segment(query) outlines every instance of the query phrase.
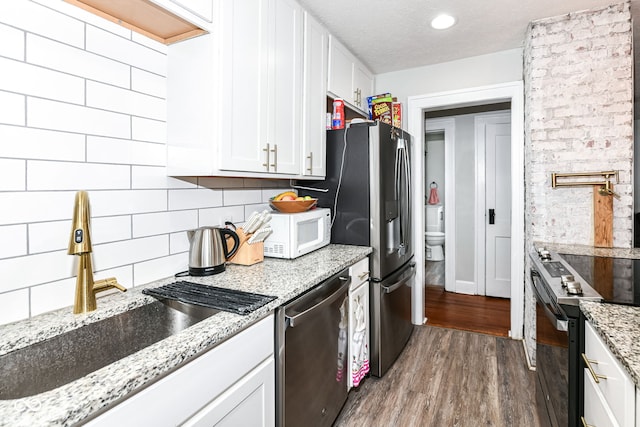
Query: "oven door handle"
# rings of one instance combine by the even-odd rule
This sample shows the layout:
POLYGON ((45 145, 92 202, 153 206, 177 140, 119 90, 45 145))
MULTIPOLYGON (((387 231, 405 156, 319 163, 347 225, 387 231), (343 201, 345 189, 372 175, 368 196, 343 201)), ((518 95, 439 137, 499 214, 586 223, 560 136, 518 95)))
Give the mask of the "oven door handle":
POLYGON ((543 308, 546 316, 552 323, 557 330, 562 331, 568 331, 568 319, 560 313, 554 313, 549 307, 546 303, 540 292, 536 283, 536 276, 540 281, 538 272, 532 269, 531 276, 533 284, 533 288, 536 295, 536 299, 543 308))

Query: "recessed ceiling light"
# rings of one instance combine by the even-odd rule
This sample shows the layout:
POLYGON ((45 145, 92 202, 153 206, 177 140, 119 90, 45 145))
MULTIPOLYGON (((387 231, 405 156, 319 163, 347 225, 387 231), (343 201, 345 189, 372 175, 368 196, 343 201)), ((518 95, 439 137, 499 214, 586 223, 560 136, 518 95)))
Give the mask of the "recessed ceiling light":
POLYGON ((431 26, 435 29, 445 29, 449 28, 455 24, 455 18, 449 15, 445 14, 440 14, 442 15, 439 15, 431 21, 431 26))

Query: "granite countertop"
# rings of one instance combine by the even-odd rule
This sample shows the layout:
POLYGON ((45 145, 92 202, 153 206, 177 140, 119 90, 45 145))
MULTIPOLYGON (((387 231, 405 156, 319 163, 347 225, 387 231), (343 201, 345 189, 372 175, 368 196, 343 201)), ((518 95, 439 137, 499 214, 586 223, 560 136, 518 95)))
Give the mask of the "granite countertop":
POLYGON ((585 316, 616 358, 627 371, 637 387, 640 387, 640 307, 593 302, 581 302, 580 307, 585 316))
MULTIPOLYGON (((278 298, 248 315, 238 315, 226 312, 220 312, 176 334, 79 379, 50 391, 20 399, 0 401, 0 426, 66 426, 74 424, 117 401, 129 393, 158 379, 190 358, 208 349, 271 313, 274 309, 370 254, 372 248, 341 245, 331 245, 294 260, 266 258, 264 262, 252 266, 228 265, 225 273, 204 277, 187 277, 182 280, 274 296, 278 298)), ((4 354, 82 326, 155 301, 155 299, 140 293, 146 287, 154 287, 177 281, 173 276, 119 293, 98 298, 98 310, 87 314, 73 315, 70 307, 37 316, 27 320, 0 326, 0 355, 4 354)))

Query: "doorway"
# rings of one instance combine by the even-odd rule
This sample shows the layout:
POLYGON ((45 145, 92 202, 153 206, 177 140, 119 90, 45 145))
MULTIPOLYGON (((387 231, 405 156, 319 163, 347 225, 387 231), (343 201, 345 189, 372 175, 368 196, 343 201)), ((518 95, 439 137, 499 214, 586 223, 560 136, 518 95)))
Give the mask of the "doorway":
MULTIPOLYGON (((423 241, 425 231, 423 205, 426 192, 423 183, 424 164, 422 149, 424 142, 424 112, 454 108, 503 102, 511 102, 510 126, 512 142, 511 167, 511 252, 508 262, 510 267, 511 284, 510 288, 512 303, 510 307, 510 337, 522 340, 524 325, 523 313, 524 297, 524 165, 524 144, 523 86, 521 81, 509 83, 419 96, 409 97, 408 108, 408 127, 416 142, 413 147, 414 188, 421 190, 421 197, 414 197, 415 220, 414 225, 415 241, 423 241)), ((425 300, 424 273, 423 269, 418 269, 413 288, 413 321, 417 324, 426 322, 424 304, 425 300)), ((416 248, 416 262, 422 266, 425 261, 425 248, 416 248)), ((449 201, 445 199, 445 203, 450 207, 449 201)), ((448 226, 447 235, 452 228, 448 226)), ((445 240, 445 258, 447 244, 445 240)), ((447 183, 447 189, 452 187, 447 183)))

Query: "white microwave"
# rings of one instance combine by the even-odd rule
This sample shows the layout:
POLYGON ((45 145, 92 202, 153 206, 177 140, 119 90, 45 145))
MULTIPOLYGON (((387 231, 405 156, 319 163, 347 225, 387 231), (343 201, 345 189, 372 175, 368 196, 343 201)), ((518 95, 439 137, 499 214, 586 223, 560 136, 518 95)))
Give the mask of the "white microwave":
POLYGON ((264 242, 264 256, 278 258, 292 259, 304 255, 329 244, 331 231, 330 226, 331 222, 330 209, 324 208, 317 208, 301 213, 285 213, 273 212, 271 220, 269 224, 273 231, 264 242))

